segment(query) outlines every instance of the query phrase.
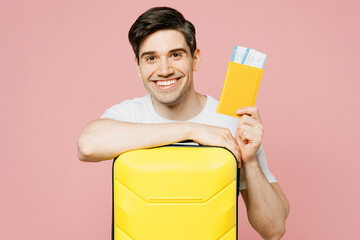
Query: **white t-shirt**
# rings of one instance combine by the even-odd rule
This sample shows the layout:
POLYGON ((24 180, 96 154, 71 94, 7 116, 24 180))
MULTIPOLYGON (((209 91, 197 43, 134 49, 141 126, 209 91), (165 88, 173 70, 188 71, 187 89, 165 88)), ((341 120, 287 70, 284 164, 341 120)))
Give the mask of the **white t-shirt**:
MULTIPOLYGON (((156 112, 152 104, 150 94, 146 95, 146 96, 130 100, 126 100, 109 108, 105 112, 100 118, 107 118, 115 120, 137 123, 168 123, 177 122, 179 121, 169 120, 162 117, 156 112)), ((198 115, 191 119, 186 121, 187 122, 198 123, 228 128, 234 137, 236 130, 239 119, 237 118, 217 113, 216 110, 219 102, 207 94, 207 100, 206 105, 198 115)), ((268 168, 265 153, 261 144, 257 153, 257 157, 260 166, 269 183, 277 181, 268 168)), ((240 184, 239 186, 240 190, 246 189, 246 184, 243 169, 241 169, 240 180, 240 184)))

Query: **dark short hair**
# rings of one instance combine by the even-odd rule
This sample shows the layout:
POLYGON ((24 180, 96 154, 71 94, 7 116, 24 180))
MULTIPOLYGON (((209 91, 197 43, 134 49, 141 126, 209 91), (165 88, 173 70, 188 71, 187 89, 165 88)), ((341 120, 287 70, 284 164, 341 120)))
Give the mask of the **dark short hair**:
POLYGON ((141 15, 138 18, 131 27, 128 34, 129 41, 132 47, 137 59, 139 60, 139 53, 140 45, 145 38, 151 34, 157 31, 162 30, 176 30, 180 32, 184 35, 186 42, 190 49, 192 57, 196 49, 195 28, 193 24, 184 18, 184 16, 178 11, 172 8, 166 7, 154 7, 145 12, 141 15))

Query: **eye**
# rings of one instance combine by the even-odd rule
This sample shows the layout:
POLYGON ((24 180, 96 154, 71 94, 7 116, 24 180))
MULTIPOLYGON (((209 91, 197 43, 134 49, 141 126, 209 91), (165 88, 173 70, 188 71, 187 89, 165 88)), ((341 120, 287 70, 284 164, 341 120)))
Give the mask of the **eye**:
POLYGON ((145 61, 148 63, 155 63, 156 61, 156 56, 152 55, 147 56, 145 57, 145 61))
POLYGON ((179 53, 174 53, 173 52, 172 57, 177 58, 181 57, 181 54, 179 53))

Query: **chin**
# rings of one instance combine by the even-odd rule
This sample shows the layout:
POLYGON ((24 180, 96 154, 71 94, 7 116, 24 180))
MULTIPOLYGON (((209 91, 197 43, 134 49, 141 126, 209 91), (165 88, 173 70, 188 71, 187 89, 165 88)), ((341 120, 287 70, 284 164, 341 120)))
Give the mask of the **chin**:
POLYGON ((160 96, 152 95, 155 100, 160 103, 165 105, 170 106, 178 104, 181 100, 183 96, 182 95, 176 96, 160 96))

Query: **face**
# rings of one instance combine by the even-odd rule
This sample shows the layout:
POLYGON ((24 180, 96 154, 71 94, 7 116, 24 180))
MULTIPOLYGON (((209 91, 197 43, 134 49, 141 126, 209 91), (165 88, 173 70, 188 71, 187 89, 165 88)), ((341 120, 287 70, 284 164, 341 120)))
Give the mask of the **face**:
POLYGON ((190 49, 186 43, 184 36, 179 31, 173 30, 161 30, 150 35, 144 39, 140 46, 139 53, 139 61, 137 65, 138 74, 143 80, 144 86, 153 98, 153 100, 162 104, 171 105, 179 103, 181 99, 192 91, 194 91, 193 82, 193 71, 198 70, 200 61, 200 51, 196 50, 193 57, 191 56, 190 49))

